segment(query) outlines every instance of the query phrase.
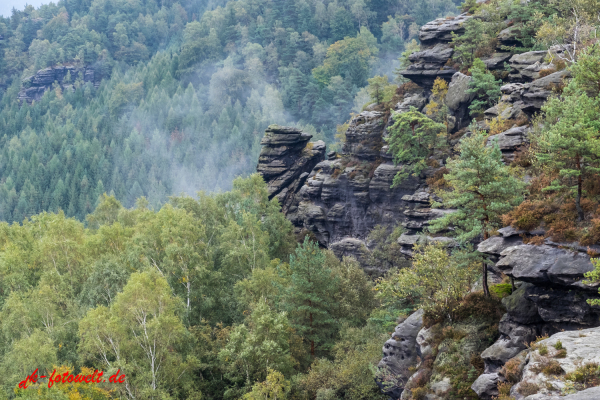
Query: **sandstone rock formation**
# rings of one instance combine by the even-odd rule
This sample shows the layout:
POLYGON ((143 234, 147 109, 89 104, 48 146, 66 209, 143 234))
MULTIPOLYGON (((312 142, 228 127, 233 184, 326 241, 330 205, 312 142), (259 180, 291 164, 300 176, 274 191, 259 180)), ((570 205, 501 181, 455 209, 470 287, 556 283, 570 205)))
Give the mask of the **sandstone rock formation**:
POLYGON ((77 67, 70 65, 65 66, 59 66, 46 68, 39 71, 34 75, 24 79, 22 83, 22 87, 18 95, 18 100, 30 102, 40 100, 44 93, 51 88, 55 82, 61 86, 62 90, 74 90, 72 85, 78 78, 84 82, 92 82, 97 88, 102 78, 101 74, 90 67, 77 67), (67 76, 70 76, 70 81, 66 81, 67 76))
MULTIPOLYGON (((575 331, 559 332, 539 342, 529 350, 524 351, 520 356, 522 362, 517 363, 519 380, 511 389, 511 396, 517 400, 551 400, 568 399, 575 400, 600 399, 600 387, 586 389, 581 385, 568 388, 565 375, 576 371, 587 365, 600 363, 600 328, 591 328, 575 331), (575 392, 563 397, 564 392, 575 392), (553 365, 554 370, 547 369, 548 365, 553 365)), ((497 379, 505 380, 501 373, 497 379)))
MULTIPOLYGON (((519 234, 525 234, 510 228, 505 228, 500 231, 502 236, 493 237, 479 244, 478 250, 497 259, 495 268, 512 278, 523 282, 513 294, 502 300, 507 312, 499 323, 500 338, 480 355, 485 360, 485 374, 497 374, 506 362, 526 349, 526 344, 532 342, 538 336, 554 334, 562 330, 570 330, 600 326, 600 308, 591 306, 586 301, 591 298, 599 298, 597 285, 587 285, 583 283, 584 273, 594 269, 584 248, 570 250, 557 247, 547 240, 548 244, 539 246, 523 244, 519 234)), ((473 388, 483 398, 491 398, 489 390, 484 397, 482 381, 489 380, 491 376, 483 376, 473 388)))
POLYGON ((277 197, 282 207, 283 212, 286 213, 292 202, 295 194, 304 184, 309 174, 316 165, 324 159, 326 148, 324 141, 309 142, 312 136, 295 128, 283 127, 275 125, 270 125, 267 130, 261 142, 263 146, 259 158, 257 170, 268 183, 269 198, 277 197))
MULTIPOLYGON (((346 140, 340 152, 330 152, 325 160, 325 146, 314 144, 310 154, 304 150, 309 138, 294 130, 287 143, 278 143, 273 130, 267 131, 258 168, 267 181, 271 195, 279 197, 286 215, 298 230, 311 232, 321 245, 330 249, 339 257, 354 256, 368 273, 378 276, 386 271, 369 263, 373 244, 368 235, 377 224, 392 229, 399 224, 406 230, 397 239, 401 255, 409 260, 416 244, 435 242, 451 247, 457 245, 451 238, 428 236, 425 230, 430 221, 452 210, 430 208, 432 201, 439 201, 426 181, 442 171, 446 162, 443 157, 431 157, 430 166, 420 176, 407 179, 397 187, 391 188, 393 178, 403 166, 394 164, 385 141, 392 120, 389 114, 372 107, 353 118, 346 133, 346 140)), ((478 244, 478 250, 489 257, 491 278, 497 282, 505 275, 516 281, 516 290, 501 302, 507 311, 497 325, 499 336, 478 337, 490 326, 472 324, 460 327, 477 341, 462 340, 439 342, 441 334, 420 327, 422 314, 415 314, 397 327, 392 339, 386 342, 380 367, 392 375, 389 382, 378 382, 385 393, 394 399, 410 399, 412 383, 427 381, 427 400, 447 399, 457 383, 437 372, 451 367, 451 357, 474 357, 468 366, 478 365, 472 388, 482 400, 498 396, 498 383, 506 380, 502 373, 503 366, 510 360, 516 360, 524 366, 529 358, 525 344, 533 341, 539 336, 600 326, 600 307, 591 307, 586 300, 599 297, 596 287, 582 283, 584 273, 592 269, 586 247, 575 244, 555 243, 548 240, 541 247, 523 243, 523 236, 541 235, 545 232, 521 232, 508 227, 498 230, 499 235, 478 244), (408 373, 410 367, 418 368, 413 375, 408 373)), ((540 111, 547 98, 564 86, 570 73, 546 62, 547 51, 510 54, 502 46, 519 46, 518 29, 509 27, 499 33, 497 52, 483 59, 487 67, 504 80, 499 103, 484 112, 485 121, 477 121, 478 129, 490 130, 492 118, 505 123, 504 130, 489 137, 487 145, 498 144, 506 163, 514 161, 519 151, 529 143, 532 116, 540 111), (502 71, 506 62, 511 67, 508 74, 502 71)), ((469 16, 464 14, 457 17, 441 18, 424 25, 419 34, 421 49, 409 57, 411 64, 401 74, 421 87, 409 89, 393 109, 400 114, 414 108, 421 111, 432 101, 431 90, 435 78, 445 79, 449 84, 445 100, 450 146, 456 145, 461 135, 469 135, 471 121, 468 108, 475 96, 467 92, 472 78, 452 68, 452 32, 460 35, 469 16)), ((594 397, 593 390, 571 395, 573 400, 594 397)), ((555 399, 551 393, 526 398, 532 400, 555 399)), ((279 133, 291 129, 278 127, 279 133)), ((591 247, 600 254, 600 248, 591 247)))
POLYGON ((419 36, 421 43, 421 51, 413 53, 409 58, 411 65, 405 70, 401 72, 401 75, 424 87, 432 87, 435 79, 440 77, 449 81, 457 71, 450 66, 446 65, 451 58, 454 52, 453 48, 449 44, 452 39, 452 33, 459 34, 464 32, 463 24, 471 17, 465 14, 462 14, 456 17, 439 18, 426 24, 420 29, 419 36))
POLYGON ((423 356, 417 343, 417 336, 420 332, 423 324, 423 310, 419 310, 411 315, 403 322, 396 327, 391 339, 386 342, 383 347, 383 357, 379 364, 379 368, 394 375, 396 379, 395 383, 392 387, 386 386, 380 381, 377 382, 382 389, 384 393, 392 398, 399 398, 405 386, 412 374, 408 369, 417 363, 417 357, 423 356))

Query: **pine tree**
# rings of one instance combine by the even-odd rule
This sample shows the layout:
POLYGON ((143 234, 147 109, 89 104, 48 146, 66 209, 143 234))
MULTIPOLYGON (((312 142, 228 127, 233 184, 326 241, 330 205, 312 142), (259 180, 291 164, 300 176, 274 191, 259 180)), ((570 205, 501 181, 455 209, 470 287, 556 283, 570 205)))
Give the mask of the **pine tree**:
POLYGON ((469 70, 472 75, 472 79, 470 83, 470 87, 466 92, 477 95, 469 107, 471 116, 481 115, 487 108, 496 104, 501 94, 500 86, 501 84, 501 80, 496 81, 494 76, 487 70, 485 64, 478 58, 474 60, 473 65, 469 70))
POLYGON ((542 168, 558 176, 544 191, 570 191, 574 192, 576 208, 579 222, 583 220, 585 216, 581 204, 581 200, 584 195, 584 182, 597 179, 600 167, 600 101, 598 97, 590 98, 586 92, 579 89, 576 80, 568 86, 562 98, 555 97, 550 99, 542 109, 546 114, 545 122, 541 134, 533 139, 536 159, 542 168))
POLYGON ((293 327, 310 345, 310 353, 312 357, 322 354, 331 346, 333 333, 335 329, 335 322, 332 311, 338 308, 334 298, 336 292, 337 280, 332 278, 332 270, 326 265, 324 256, 317 243, 310 241, 307 235, 302 245, 298 245, 294 254, 290 255, 289 269, 281 271, 289 280, 289 286, 280 289, 283 294, 280 302, 281 306, 288 314, 293 327))
POLYGON ((409 112, 393 114, 394 123, 389 130, 389 135, 387 139, 395 164, 403 163, 408 164, 403 166, 402 170, 398 172, 394 178, 392 187, 396 187, 411 174, 416 176, 420 174, 427 165, 427 159, 432 155, 435 150, 445 146, 446 140, 446 125, 434 121, 418 111, 412 106, 409 112))
MULTIPOLYGON (((484 240, 488 239, 491 233, 501 227, 501 215, 509 211, 523 200, 524 183, 510 174, 510 168, 503 163, 500 149, 496 143, 491 146, 486 146, 488 136, 484 133, 475 130, 471 136, 463 138, 459 144, 460 156, 448 162, 447 167, 451 172, 443 176, 451 190, 439 190, 437 193, 444 201, 433 205, 457 210, 431 222, 430 232, 437 232, 452 226, 458 240, 463 243, 467 243, 476 238, 482 236, 484 240)), ((487 264, 483 261, 483 285, 485 294, 489 295, 487 284, 487 264)))

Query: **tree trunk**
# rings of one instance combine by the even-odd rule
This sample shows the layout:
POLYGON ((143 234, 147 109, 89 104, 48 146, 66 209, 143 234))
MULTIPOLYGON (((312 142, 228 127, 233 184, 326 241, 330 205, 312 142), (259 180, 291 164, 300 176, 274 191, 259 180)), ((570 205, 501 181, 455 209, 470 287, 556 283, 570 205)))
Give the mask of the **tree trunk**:
MULTIPOLYGON (((488 285, 488 271, 487 264, 485 260, 483 260, 483 274, 482 279, 483 289, 485 297, 489 297, 490 295, 488 285)), ((487 229, 484 229, 484 240, 486 240, 489 238, 489 234, 487 233, 487 229)))
POLYGON ((486 261, 483 261, 483 276, 482 280, 483 284, 483 289, 485 297, 489 297, 490 296, 487 279, 488 275, 488 270, 486 261))
POLYGON ((579 156, 577 156, 577 167, 579 171, 576 200, 576 208, 578 216, 578 220, 579 222, 583 221, 584 217, 584 213, 582 207, 581 208, 582 186, 582 177, 581 164, 579 156))

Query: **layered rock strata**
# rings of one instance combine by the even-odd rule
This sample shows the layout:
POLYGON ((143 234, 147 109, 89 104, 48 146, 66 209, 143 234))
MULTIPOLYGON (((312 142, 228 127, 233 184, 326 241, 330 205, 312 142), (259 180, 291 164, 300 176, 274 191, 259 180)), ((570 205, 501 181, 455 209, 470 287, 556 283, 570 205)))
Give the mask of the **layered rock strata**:
POLYGON ((424 87, 432 87, 436 78, 439 77, 449 81, 457 71, 447 64, 453 55, 454 51, 450 43, 452 40, 452 34, 460 34, 464 32, 464 28, 463 24, 472 17, 465 14, 460 15, 452 18, 439 18, 426 24, 420 29, 419 36, 421 43, 421 51, 413 53, 409 57, 411 64, 407 69, 401 72, 401 75, 424 87))
POLYGON ((495 269, 516 280, 523 282, 513 294, 502 300, 507 312, 499 323, 500 338, 481 354, 485 364, 485 374, 479 377, 473 387, 481 399, 490 399, 498 394, 496 387, 490 383, 503 379, 500 368, 509 360, 527 348, 527 344, 544 335, 551 335, 564 330, 569 331, 600 326, 600 308, 588 304, 587 299, 598 299, 598 285, 583 284, 585 273, 594 270, 589 257, 581 246, 565 248, 549 241, 544 245, 537 246, 524 244, 520 235, 525 234, 510 228, 500 229, 501 236, 493 237, 479 244, 478 250, 496 260, 495 269))
POLYGON ((276 125, 270 125, 261 141, 262 148, 259 158, 257 170, 263 177, 268 184, 269 198, 277 197, 281 205, 285 214, 293 202, 296 192, 303 186, 314 167, 325 158, 326 147, 324 141, 309 142, 312 136, 295 128, 283 127, 276 125))
POLYGON ((101 74, 90 67, 77 67, 70 65, 65 66, 59 66, 46 68, 39 71, 36 74, 22 80, 22 87, 18 95, 18 99, 30 103, 33 101, 39 101, 43 95, 47 90, 51 89, 53 84, 56 83, 64 90, 74 90, 73 84, 76 80, 80 80, 84 82, 92 82, 97 88, 102 78, 101 74), (71 80, 66 80, 69 75, 71 80))

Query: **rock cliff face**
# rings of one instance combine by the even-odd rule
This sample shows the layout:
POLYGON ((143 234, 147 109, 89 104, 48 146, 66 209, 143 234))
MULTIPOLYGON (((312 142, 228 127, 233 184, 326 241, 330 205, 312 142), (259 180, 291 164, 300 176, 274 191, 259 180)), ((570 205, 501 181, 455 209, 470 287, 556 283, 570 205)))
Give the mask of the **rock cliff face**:
POLYGON ((600 308, 588 305, 587 300, 599 298, 597 285, 584 285, 584 273, 593 270, 586 248, 554 243, 547 241, 545 245, 534 246, 523 243, 519 232, 511 228, 504 228, 500 230, 501 236, 493 237, 479 244, 478 250, 497 260, 493 268, 522 283, 514 293, 502 300, 507 312, 499 323, 500 338, 481 354, 485 364, 485 374, 479 377, 472 387, 482 399, 490 399, 498 394, 495 382, 505 379, 501 369, 508 361, 526 349, 527 344, 544 335, 552 335, 563 330, 567 331, 600 326, 600 308))
POLYGON ((454 51, 450 44, 452 37, 452 33, 459 34, 464 32, 463 23, 472 17, 462 14, 454 18, 440 18, 426 24, 420 29, 419 36, 421 43, 421 51, 413 53, 409 58, 411 64, 406 70, 401 72, 403 76, 424 87, 432 87, 434 81, 438 76, 449 81, 457 71, 450 66, 446 65, 453 55, 454 51))
MULTIPOLYGON (((377 224, 391 227, 401 224, 411 233, 419 233, 428 221, 439 216, 441 211, 431 210, 429 206, 431 196, 424 179, 433 174, 435 169, 428 169, 422 178, 410 178, 398 187, 391 189, 393 179, 400 167, 393 164, 384 144, 385 130, 389 120, 389 114, 373 111, 362 113, 354 117, 346 134, 346 141, 341 153, 330 152, 325 161, 319 156, 306 156, 302 151, 309 137, 296 132, 298 143, 280 145, 278 136, 274 136, 273 129, 269 128, 263 141, 264 147, 259 160, 258 169, 268 183, 270 194, 278 197, 287 216, 299 231, 306 230, 312 232, 322 246, 332 249, 338 256, 351 255, 362 261, 366 271, 380 276, 384 271, 367 264, 365 255, 369 252, 368 235, 377 224)), ((325 149, 321 141, 313 144, 312 151, 323 155, 325 149)), ((292 128, 277 128, 278 133, 292 128)))
POLYGON ((46 90, 50 89, 55 82, 59 84, 63 90, 74 90, 72 85, 78 78, 85 82, 91 82, 97 87, 100 83, 102 76, 92 68, 87 67, 83 68, 69 66, 50 67, 39 71, 34 75, 23 80, 21 89, 18 96, 18 100, 30 102, 37 101, 42 97, 46 90), (70 82, 65 81, 70 74, 70 82))
POLYGON ((261 143, 263 147, 259 157, 257 170, 268 183, 268 189, 270 198, 276 197, 282 206, 283 213, 287 213, 290 206, 293 202, 296 193, 304 184, 315 165, 324 159, 326 147, 324 141, 308 142, 313 136, 293 128, 272 125, 269 126, 261 143))
MULTIPOLYGON (((426 400, 455 399, 457 387, 466 383, 453 381, 439 371, 452 367, 451 360, 456 359, 471 367, 469 385, 480 374, 471 388, 482 400, 498 396, 498 383, 508 379, 503 373, 503 366, 510 360, 527 366, 525 344, 534 341, 539 336, 600 326, 600 307, 591 307, 586 300, 598 297, 598 288, 583 284, 583 274, 593 268, 585 247, 547 241, 541 246, 523 244, 523 236, 541 234, 537 232, 518 232, 511 228, 504 228, 495 236, 479 244, 478 249, 489 256, 494 263, 490 268, 492 281, 506 274, 517 282, 515 292, 503 300, 505 314, 491 322, 483 320, 460 326, 467 338, 443 339, 445 334, 423 327, 422 313, 414 314, 398 326, 383 348, 384 357, 379 365, 387 378, 378 382, 384 392, 393 399, 410 399, 416 382, 427 382, 426 400)), ((425 236, 423 231, 430 221, 452 210, 432 209, 430 205, 434 195, 426 180, 442 172, 446 159, 433 158, 421 176, 408 179, 398 187, 391 188, 393 178, 402 166, 395 166, 384 140, 392 120, 388 113, 367 110, 354 117, 346 133, 346 140, 340 153, 330 152, 325 160, 323 143, 314 143, 310 154, 306 152, 308 137, 296 131, 293 143, 279 143, 273 130, 267 131, 258 168, 268 182, 271 194, 279 198, 286 214, 299 231, 310 231, 322 245, 334 251, 338 256, 353 255, 372 275, 382 275, 386 270, 370 264, 369 253, 374 245, 368 235, 377 224, 391 229, 400 224, 406 231, 396 240, 404 257, 409 260, 415 243, 440 242, 450 248, 456 244, 451 238, 425 236)), ((519 45, 518 29, 509 27, 498 34, 498 51, 483 60, 487 67, 503 77, 502 96, 498 104, 485 111, 485 120, 478 122, 479 129, 490 130, 490 120, 498 117, 506 122, 504 131, 489 136, 488 145, 498 144, 507 163, 514 161, 524 145, 528 144, 532 117, 555 90, 561 89, 569 72, 545 62, 546 51, 514 54, 501 51, 501 46, 519 45), (506 62, 510 68, 504 73, 506 62)), ((422 49, 410 56, 411 65, 401 74, 420 86, 410 90, 394 108, 399 114, 414 108, 421 111, 431 100, 431 89, 436 78, 445 79, 449 84, 445 100, 449 133, 454 134, 449 143, 454 146, 461 135, 469 135, 469 106, 474 96, 466 92, 472 78, 453 69, 451 59, 454 51, 450 43, 453 33, 460 34, 469 15, 438 19, 423 26, 419 34, 422 49)), ((587 390, 573 395, 573 399, 600 398, 595 392, 587 390)), ((549 390, 543 397, 527 397, 527 400, 553 400, 555 393, 549 390)), ((518 393, 512 395, 518 400, 525 397, 518 393)))

